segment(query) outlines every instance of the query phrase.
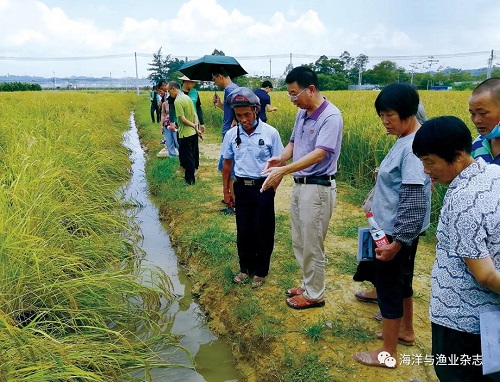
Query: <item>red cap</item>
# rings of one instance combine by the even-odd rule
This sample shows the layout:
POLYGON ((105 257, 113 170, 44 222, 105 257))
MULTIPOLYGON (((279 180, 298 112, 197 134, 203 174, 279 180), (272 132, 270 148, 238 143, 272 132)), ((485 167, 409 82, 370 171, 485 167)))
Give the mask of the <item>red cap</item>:
POLYGON ((373 215, 371 211, 370 211, 366 213, 366 217, 369 218, 369 217, 373 217, 373 215))

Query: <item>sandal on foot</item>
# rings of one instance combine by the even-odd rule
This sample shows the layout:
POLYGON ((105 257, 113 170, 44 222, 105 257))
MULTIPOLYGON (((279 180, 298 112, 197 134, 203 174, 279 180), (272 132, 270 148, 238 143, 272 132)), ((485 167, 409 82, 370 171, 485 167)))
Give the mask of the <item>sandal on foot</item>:
POLYGON ((241 272, 236 274, 235 274, 233 278, 233 282, 236 284, 244 284, 248 282, 249 280, 249 275, 241 272))
POLYGON ((285 291, 285 293, 288 297, 292 297, 303 294, 304 290, 300 287, 294 287, 296 288, 292 288, 285 291))
POLYGON ((263 286, 264 282, 265 282, 265 278, 264 277, 254 276, 253 279, 251 286, 252 289, 257 289, 263 286))
POLYGON ((376 359, 374 359, 372 354, 373 352, 366 351, 364 352, 359 352, 354 354, 353 357, 356 361, 364 365, 371 366, 381 367, 386 368, 396 368, 396 360, 392 357, 391 357, 389 353, 385 352, 386 356, 381 358, 381 352, 378 353, 376 359), (379 360, 382 359, 382 362, 379 360))
POLYGON ((303 295, 296 295, 296 296, 289 298, 286 300, 286 304, 291 308, 296 309, 306 309, 318 307, 322 307, 326 304, 324 300, 313 301, 315 300, 310 300, 306 299, 303 295))
POLYGON ((364 292, 359 291, 354 294, 354 295, 357 300, 361 302, 366 302, 377 303, 377 298, 375 297, 370 297, 364 292))
POLYGON ((381 311, 377 311, 374 315, 373 318, 378 321, 382 321, 383 319, 383 315, 382 317, 381 311))
MULTIPOLYGON (((398 343, 405 346, 413 346, 415 345, 415 341, 408 341, 398 337, 398 343)), ((381 332, 376 332, 375 335, 376 339, 383 340, 383 333, 381 332)))

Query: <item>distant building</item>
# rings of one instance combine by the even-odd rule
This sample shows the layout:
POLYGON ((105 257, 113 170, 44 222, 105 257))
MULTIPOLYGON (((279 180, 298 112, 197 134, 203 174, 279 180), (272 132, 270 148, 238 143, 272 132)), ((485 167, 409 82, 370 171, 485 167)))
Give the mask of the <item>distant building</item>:
POLYGON ((363 85, 348 85, 348 90, 380 90, 380 86, 378 85, 369 84, 365 84, 363 85))
POLYGON ((431 86, 430 85, 429 90, 440 91, 452 90, 452 87, 450 86, 439 85, 435 86, 431 86))

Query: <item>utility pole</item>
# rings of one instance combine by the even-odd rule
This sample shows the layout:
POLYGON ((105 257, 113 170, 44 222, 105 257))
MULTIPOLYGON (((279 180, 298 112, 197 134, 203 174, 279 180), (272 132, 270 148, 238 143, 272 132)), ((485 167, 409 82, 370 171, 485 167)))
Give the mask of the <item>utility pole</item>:
POLYGON ((272 71, 271 69, 272 61, 270 58, 269 63, 269 78, 272 78, 272 71))
MULTIPOLYGON (((431 76, 431 72, 432 64, 435 63, 439 62, 440 61, 436 59, 435 60, 433 56, 429 56, 429 59, 425 61, 429 62, 429 76, 431 76)), ((429 85, 431 81, 430 78, 427 82, 427 90, 429 90, 429 85)))
POLYGON ((491 52, 490 56, 488 60, 488 65, 487 74, 486 78, 488 79, 491 78, 493 62, 494 55, 493 52, 495 51, 491 50, 491 52))
POLYGON ((136 91, 137 95, 139 95, 139 91, 138 74, 137 57, 137 55, 135 51, 134 53, 135 59, 135 63, 136 79, 136 91))

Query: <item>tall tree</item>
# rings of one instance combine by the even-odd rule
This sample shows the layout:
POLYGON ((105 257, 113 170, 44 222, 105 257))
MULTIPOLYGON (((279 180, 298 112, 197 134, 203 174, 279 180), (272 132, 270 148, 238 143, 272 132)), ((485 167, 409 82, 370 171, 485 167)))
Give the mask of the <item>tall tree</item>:
POLYGON ((225 56, 225 53, 222 51, 220 51, 216 49, 215 48, 212 54, 212 55, 225 56))
POLYGON ((386 61, 382 61, 373 67, 373 69, 368 70, 364 73, 364 77, 368 83, 382 85, 384 86, 393 82, 397 82, 399 70, 396 63, 388 60, 384 60, 386 61))
POLYGON ((178 69, 185 61, 174 58, 170 55, 163 57, 161 50, 163 50, 161 46, 158 51, 153 54, 153 61, 147 65, 149 66, 147 69, 150 73, 147 78, 151 80, 155 84, 162 80, 166 80, 174 77, 173 74, 178 71, 178 69))
POLYGON ((146 69, 151 73, 146 77, 154 84, 158 83, 161 79, 165 78, 164 73, 165 75, 164 66, 164 60, 162 56, 162 47, 160 47, 158 51, 153 54, 153 61, 147 65, 150 66, 146 69))
POLYGON ((350 80, 352 84, 358 84, 358 82, 366 68, 369 61, 369 57, 363 54, 359 54, 356 58, 353 63, 352 66, 348 72, 348 77, 350 80))
POLYGON ((354 65, 355 60, 354 58, 350 56, 349 52, 345 51, 339 56, 340 61, 342 61, 343 62, 344 70, 348 71, 352 69, 353 63, 354 65))

